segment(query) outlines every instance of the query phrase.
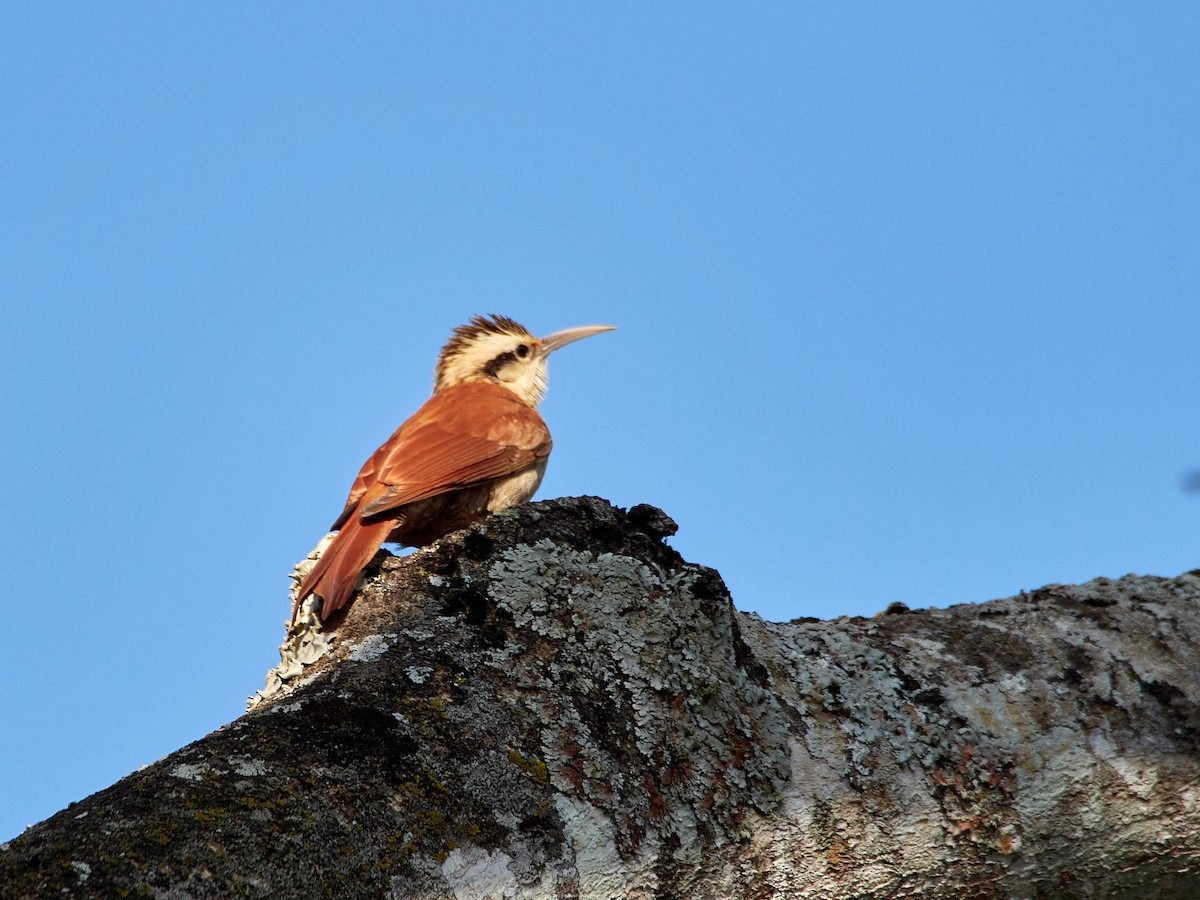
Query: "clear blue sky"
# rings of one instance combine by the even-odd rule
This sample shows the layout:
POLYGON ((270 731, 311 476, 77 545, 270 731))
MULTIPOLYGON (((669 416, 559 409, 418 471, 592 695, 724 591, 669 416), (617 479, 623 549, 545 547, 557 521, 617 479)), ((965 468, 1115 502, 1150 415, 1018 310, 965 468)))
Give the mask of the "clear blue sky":
POLYGON ((325 533, 364 457, 428 395, 435 355, 451 328, 476 313, 507 313, 541 333, 595 321, 621 327, 556 355, 545 413, 556 442, 541 497, 596 493, 624 506, 650 501, 679 520, 676 546, 690 559, 720 568, 739 607, 773 619, 874 613, 896 599, 914 606, 985 600, 1050 583, 1137 572, 1172 575, 1200 565, 1200 494, 1183 490, 1184 474, 1200 465, 1200 6, 1194 3, 1037 3, 130 4, 8 4, 0 28, 0 246, 4 596, 8 613, 0 705, 0 839, 235 718, 276 657, 288 608, 286 572, 325 533))

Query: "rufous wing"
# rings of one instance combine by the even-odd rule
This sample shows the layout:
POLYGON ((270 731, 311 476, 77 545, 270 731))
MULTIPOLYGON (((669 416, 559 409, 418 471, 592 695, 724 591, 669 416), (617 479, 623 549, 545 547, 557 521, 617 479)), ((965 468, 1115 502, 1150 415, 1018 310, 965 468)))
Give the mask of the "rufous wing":
POLYGON ((489 383, 466 383, 444 389, 434 395, 367 459, 355 480, 344 510, 332 527, 339 531, 301 585, 296 607, 313 591, 324 599, 322 619, 348 602, 359 574, 384 542, 404 505, 520 472, 548 456, 553 443, 542 417, 504 387, 489 383))
POLYGON ((442 390, 413 415, 368 462, 378 487, 368 485, 354 513, 368 519, 414 502, 520 472, 548 456, 553 443, 542 417, 503 387, 486 383, 468 383, 442 390))

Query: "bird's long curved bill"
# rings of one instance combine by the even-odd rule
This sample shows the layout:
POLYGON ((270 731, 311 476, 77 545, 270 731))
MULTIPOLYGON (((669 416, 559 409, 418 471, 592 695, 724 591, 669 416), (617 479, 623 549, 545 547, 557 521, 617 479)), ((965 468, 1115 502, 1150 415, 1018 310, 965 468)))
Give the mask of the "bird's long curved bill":
POLYGON ((606 325, 591 325, 587 326, 580 326, 563 330, 542 338, 542 353, 548 355, 554 351, 568 344, 596 334, 616 330, 616 326, 606 325))

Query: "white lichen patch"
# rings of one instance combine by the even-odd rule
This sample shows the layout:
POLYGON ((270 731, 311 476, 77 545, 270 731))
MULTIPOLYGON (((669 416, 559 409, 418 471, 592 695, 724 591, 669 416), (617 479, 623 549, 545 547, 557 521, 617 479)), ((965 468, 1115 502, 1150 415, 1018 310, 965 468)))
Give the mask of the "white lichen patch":
POLYGON ((996 683, 1000 690, 1008 693, 1021 694, 1026 692, 1029 687, 1029 683, 1024 674, 1018 673, 1005 673, 996 683))
POLYGON ((369 662, 379 658, 390 649, 397 636, 396 634, 373 634, 366 637, 357 643, 350 646, 347 650, 346 659, 358 662, 369 662))
MULTIPOLYGON (((324 630, 318 611, 319 601, 315 595, 309 595, 298 609, 294 620, 285 623, 285 641, 279 646, 280 663, 266 674, 264 687, 247 699, 247 710, 253 709, 261 702, 290 692, 300 683, 299 678, 311 666, 331 651, 337 636, 324 630)), ((295 566, 289 577, 294 581, 290 599, 295 602, 296 593, 301 582, 333 537, 329 534, 306 558, 295 566)))
POLYGON ((206 775, 211 774, 213 770, 208 765, 188 764, 179 764, 172 768, 169 774, 173 777, 184 780, 199 781, 203 781, 206 775))
POLYGON ((424 684, 433 672, 433 668, 426 666, 411 666, 405 668, 405 672, 410 681, 416 684, 424 684))
POLYGON ((632 874, 626 872, 627 865, 617 847, 615 830, 610 817, 590 803, 576 800, 560 794, 554 799, 569 845, 569 852, 564 855, 573 862, 578 884, 579 897, 614 898, 627 896, 627 886, 632 874))
POLYGON ((245 757, 233 757, 229 761, 235 774, 245 777, 255 777, 267 774, 268 769, 266 763, 262 760, 245 757))
POLYGON ((442 865, 442 873, 456 900, 516 900, 525 896, 510 866, 513 858, 501 851, 489 852, 477 847, 471 847, 464 850, 455 847, 448 855, 442 865))
POLYGON ((70 862, 70 866, 76 873, 81 883, 87 881, 91 874, 91 868, 89 864, 85 862, 76 860, 70 862))
POLYGON ((274 705, 266 712, 270 715, 281 714, 288 714, 297 712, 302 709, 304 705, 304 701, 295 701, 288 703, 282 703, 274 705))

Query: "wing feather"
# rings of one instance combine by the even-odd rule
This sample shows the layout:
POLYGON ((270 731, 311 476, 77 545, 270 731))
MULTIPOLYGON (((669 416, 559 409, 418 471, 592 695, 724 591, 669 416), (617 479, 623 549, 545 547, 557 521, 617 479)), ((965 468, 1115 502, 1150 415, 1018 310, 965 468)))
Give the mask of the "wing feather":
POLYGON ((385 442, 364 465, 354 485, 340 523, 353 512, 366 519, 413 502, 518 472, 547 457, 552 445, 548 429, 539 414, 506 389, 495 384, 471 383, 448 388, 438 392, 385 442))

